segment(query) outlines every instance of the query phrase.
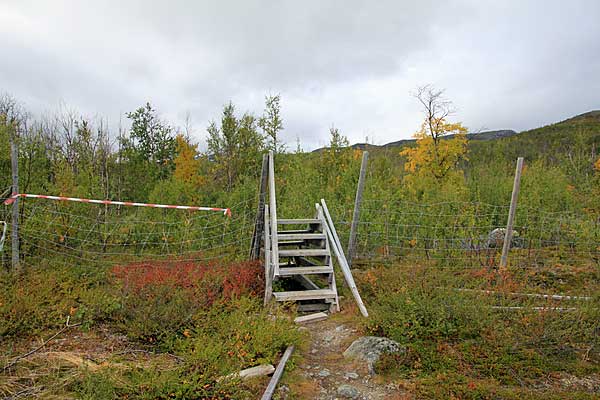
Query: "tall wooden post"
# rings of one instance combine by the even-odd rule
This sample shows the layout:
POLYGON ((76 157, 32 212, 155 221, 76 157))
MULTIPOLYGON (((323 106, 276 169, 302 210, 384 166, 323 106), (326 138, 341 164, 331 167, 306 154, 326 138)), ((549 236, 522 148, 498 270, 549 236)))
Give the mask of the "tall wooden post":
POLYGON ((518 157, 517 163, 513 187, 509 212, 503 246, 500 264, 500 268, 506 267, 508 262, 508 255, 511 245, 515 215, 520 187, 520 182, 523 164, 523 157, 518 157))
POLYGON ((260 245, 264 229, 264 212, 267 187, 268 169, 268 164, 269 160, 267 154, 263 154, 260 184, 259 189, 259 195, 258 206, 251 246, 250 259, 255 260, 260 257, 260 245))
POLYGON ((274 277, 279 275, 279 255, 278 248, 279 244, 278 239, 278 232, 277 209, 275 187, 274 160, 274 156, 273 151, 269 151, 269 164, 268 168, 269 174, 268 180, 269 188, 269 214, 271 226, 270 228, 271 234, 271 248, 270 259, 274 277))
MULTIPOLYGON (((19 267, 19 197, 17 197, 12 204, 12 224, 11 235, 12 241, 11 245, 12 251, 12 267, 13 271, 17 271, 19 267)), ((12 180, 12 194, 14 195, 19 193, 18 170, 18 146, 16 132, 10 135, 11 154, 12 180)))
POLYGON ((356 248, 356 238, 360 214, 360 209, 364 187, 368 160, 368 151, 364 151, 362 159, 354 207, 353 215, 347 251, 348 255, 347 261, 351 267, 355 254, 356 248))

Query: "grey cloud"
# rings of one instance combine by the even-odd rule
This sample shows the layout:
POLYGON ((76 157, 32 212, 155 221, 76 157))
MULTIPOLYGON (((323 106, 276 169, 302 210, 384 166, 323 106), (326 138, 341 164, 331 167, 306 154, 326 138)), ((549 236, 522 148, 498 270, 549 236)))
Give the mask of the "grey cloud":
POLYGON ((456 117, 470 127, 525 129, 599 107, 600 35, 600 3, 596 1, 489 1, 417 2, 395 1, 308 1, 304 2, 268 1, 68 1, 0 0, 0 88, 24 100, 34 112, 49 108, 60 99, 88 114, 99 113, 117 122, 119 115, 150 99, 166 117, 181 125, 186 111, 192 114, 198 139, 202 139, 208 119, 218 118, 222 105, 232 99, 240 111, 262 112, 264 93, 282 93, 285 133, 290 148, 294 148, 297 135, 308 150, 326 142, 329 125, 333 123, 354 142, 369 136, 381 143, 407 137, 419 126, 420 111, 408 91, 427 81, 448 89, 447 93, 460 109, 456 117))

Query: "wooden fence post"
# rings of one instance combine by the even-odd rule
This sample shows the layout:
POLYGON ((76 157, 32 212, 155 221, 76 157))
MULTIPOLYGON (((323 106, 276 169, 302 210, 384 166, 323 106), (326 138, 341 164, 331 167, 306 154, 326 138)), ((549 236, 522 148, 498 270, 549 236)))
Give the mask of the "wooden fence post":
POLYGON ((260 183, 259 190, 259 195, 257 212, 252 239, 250 257, 251 260, 257 260, 260 256, 260 244, 264 229, 264 209, 265 205, 268 170, 268 155, 264 153, 263 157, 260 183))
POLYGON ((518 157, 517 163, 512 194, 506 230, 505 233, 501 258, 500 264, 500 268, 506 267, 508 262, 508 255, 511 245, 513 231, 514 221, 520 186, 520 182, 523 165, 523 157, 518 157))
POLYGON ((353 215, 347 251, 348 255, 347 260, 351 268, 353 259, 355 255, 356 247, 356 238, 360 214, 360 207, 361 205, 368 160, 368 151, 364 151, 362 159, 354 207, 353 215))
MULTIPOLYGON (((16 197, 12 205, 12 225, 11 236, 12 240, 11 244, 12 252, 12 267, 13 271, 18 271, 19 267, 19 261, 20 257, 19 252, 19 197, 16 197)), ((18 146, 16 132, 10 135, 11 155, 12 181, 12 194, 14 195, 19 193, 18 171, 18 146)))

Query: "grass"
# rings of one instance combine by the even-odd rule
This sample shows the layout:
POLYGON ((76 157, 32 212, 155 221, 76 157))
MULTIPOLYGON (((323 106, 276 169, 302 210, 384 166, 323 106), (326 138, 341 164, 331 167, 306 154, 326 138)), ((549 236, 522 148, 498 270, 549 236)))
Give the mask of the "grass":
POLYGON ((0 396, 69 397, 103 399, 124 398, 133 399, 211 398, 236 399, 255 398, 265 381, 246 383, 222 377, 245 368, 264 363, 275 364, 286 346, 302 342, 301 334, 288 318, 280 318, 262 306, 262 294, 255 290, 255 282, 263 281, 256 264, 200 265, 183 267, 161 263, 152 265, 140 273, 140 268, 87 269, 82 267, 31 268, 22 276, 2 274, 0 278, 0 333, 1 365, 26 352, 64 326, 66 320, 83 324, 67 331, 42 349, 17 363, 15 367, 1 373, 0 396), (187 275, 166 273, 172 270, 187 271, 187 275))
MULTIPOLYGON (((249 382, 221 378, 240 369, 264 363, 275 364, 288 344, 302 345, 302 334, 282 312, 262 307, 260 266, 255 264, 225 263, 210 266, 161 262, 142 266, 138 264, 107 268, 51 266, 29 269, 24 275, 0 274, 0 348, 2 365, 26 352, 64 326, 66 320, 83 325, 69 330, 35 354, 18 362, 15 367, 0 374, 0 396, 113 399, 256 398, 266 385, 266 379, 249 382)), ((405 354, 384 356, 375 367, 385 381, 393 381, 416 398, 437 399, 593 399, 600 390, 600 282, 597 265, 581 262, 576 266, 546 263, 543 267, 499 271, 429 263, 425 265, 397 264, 374 266, 354 275, 371 317, 365 320, 347 303, 344 315, 349 324, 361 324, 363 334, 387 336, 406 346, 405 354), (556 293, 593 296, 591 301, 554 301, 510 295, 514 293, 556 293), (533 311, 534 306, 576 308, 570 312, 533 311), (497 309, 493 307, 524 307, 516 310, 497 309), (466 287, 472 291, 454 291, 466 287), (476 290, 492 290, 491 294, 476 290)), ((309 382, 301 382, 301 392, 311 397, 317 388, 309 382)), ((301 356, 296 353, 285 370, 292 373, 301 356)))
POLYGON ((434 264, 423 266, 398 265, 374 268, 356 276, 371 314, 363 325, 365 333, 389 337, 406 346, 406 354, 383 357, 377 366, 378 371, 410 388, 417 398, 491 399, 496 398, 595 398, 600 390, 600 298, 596 295, 591 301, 561 302, 511 296, 512 292, 559 293, 566 289, 565 282, 569 282, 570 294, 597 293, 600 287, 597 266, 569 268, 562 265, 535 269, 498 271, 483 269, 438 267, 434 264), (533 306, 576 308, 571 312, 533 311, 533 306), (451 289, 461 287, 493 290, 496 294, 486 294, 478 291, 458 292, 451 289), (497 309, 493 307, 524 307, 516 310, 497 309))

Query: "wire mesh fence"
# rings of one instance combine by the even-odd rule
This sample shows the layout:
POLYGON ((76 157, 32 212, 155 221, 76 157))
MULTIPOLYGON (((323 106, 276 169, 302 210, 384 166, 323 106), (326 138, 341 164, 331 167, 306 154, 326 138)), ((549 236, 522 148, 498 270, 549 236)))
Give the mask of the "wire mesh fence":
MULTIPOLYGON (((432 204, 419 204, 403 202, 370 201, 363 203, 357 230, 356 257, 358 263, 371 263, 399 259, 415 262, 426 260, 436 261, 441 266, 466 267, 497 266, 500 259, 509 207, 473 202, 451 202, 432 204)), ((583 213, 571 212, 548 212, 522 207, 517 210, 516 223, 514 227, 509 261, 511 265, 526 268, 565 263, 585 263, 600 266, 600 219, 583 213)), ((352 208, 337 205, 333 212, 342 241, 347 243, 352 219, 352 208)))
MULTIPOLYGON (((244 258, 248 256, 256 217, 256 200, 253 196, 231 206, 232 218, 227 218, 221 214, 169 209, 131 208, 118 206, 54 202, 38 199, 21 200, 19 212, 20 225, 19 229, 21 262, 27 265, 42 265, 59 262, 95 265, 141 259, 176 259, 205 261, 216 258, 244 258)), ((444 267, 490 267, 498 265, 509 207, 475 202, 450 202, 431 204, 420 204, 401 201, 371 201, 362 203, 357 233, 355 264, 386 262, 397 260, 412 262, 433 261, 444 267)), ((517 212, 509 260, 512 266, 529 268, 560 264, 600 266, 600 219, 583 213, 571 212, 548 212, 522 207, 517 212)), ((348 243, 354 205, 337 203, 329 206, 342 243, 348 243)), ((6 223, 7 230, 2 253, 2 264, 7 267, 10 263, 11 206, 3 206, 0 220, 6 223)))
MULTIPOLYGON (((248 199, 231 206, 232 216, 228 218, 221 213, 168 209, 123 207, 119 206, 56 202, 40 199, 27 199, 20 202, 19 214, 20 262, 24 265, 78 264, 88 266, 132 262, 139 260, 158 260, 207 261, 217 258, 241 258, 247 256, 255 220, 255 199, 248 199)), ((6 267, 10 265, 11 242, 7 237, 2 254, 2 264, 6 267)), ((4 206, 1 218, 7 225, 8 231, 12 230, 10 212, 11 206, 4 206)))

